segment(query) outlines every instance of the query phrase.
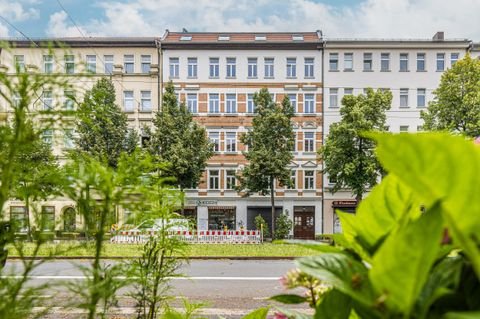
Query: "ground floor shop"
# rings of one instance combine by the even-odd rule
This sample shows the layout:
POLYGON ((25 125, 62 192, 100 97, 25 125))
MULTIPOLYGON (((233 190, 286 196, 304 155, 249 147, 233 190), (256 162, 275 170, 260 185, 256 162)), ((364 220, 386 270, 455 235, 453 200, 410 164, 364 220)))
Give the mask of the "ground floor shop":
POLYGON ((343 212, 350 213, 354 214, 356 210, 357 205, 357 201, 347 196, 343 197, 337 196, 333 198, 328 198, 324 199, 323 208, 324 215, 323 226, 323 234, 333 234, 342 232, 340 221, 337 213, 339 210, 343 212))

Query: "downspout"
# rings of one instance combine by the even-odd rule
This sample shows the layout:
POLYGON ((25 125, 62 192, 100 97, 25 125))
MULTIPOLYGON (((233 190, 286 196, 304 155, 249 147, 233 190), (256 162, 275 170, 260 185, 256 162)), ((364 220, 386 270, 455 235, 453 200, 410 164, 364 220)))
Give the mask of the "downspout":
POLYGON ((155 42, 157 50, 157 61, 158 65, 157 84, 157 112, 161 111, 160 110, 162 94, 162 76, 163 70, 161 58, 162 58, 161 51, 161 41, 157 39, 156 38, 155 42))
MULTIPOLYGON (((322 148, 324 144, 325 132, 325 100, 326 102, 325 93, 325 82, 324 84, 325 76, 325 65, 324 58, 325 54, 324 50, 326 42, 323 37, 323 33, 319 30, 318 32, 320 36, 320 40, 321 46, 320 45, 322 64, 321 78, 322 84, 322 131, 321 135, 322 141, 322 148)), ((324 205, 325 183, 323 171, 324 165, 322 160, 322 193, 321 204, 322 208, 321 213, 321 217, 322 221, 321 226, 321 234, 324 234, 324 222, 325 224, 324 217, 325 216, 324 209, 324 205)))

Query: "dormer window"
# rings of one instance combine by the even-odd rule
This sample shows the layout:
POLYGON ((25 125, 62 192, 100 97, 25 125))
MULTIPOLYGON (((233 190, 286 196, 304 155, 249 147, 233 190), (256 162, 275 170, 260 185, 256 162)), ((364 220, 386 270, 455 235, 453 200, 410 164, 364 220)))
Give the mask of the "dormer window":
POLYGON ((266 40, 266 35, 255 35, 255 41, 266 41, 267 39, 266 40))
POLYGON ((218 41, 228 41, 230 40, 230 36, 226 35, 221 35, 218 37, 218 41))
POLYGON ((181 36, 180 39, 180 41, 190 41, 192 40, 192 36, 181 36))
POLYGON ((304 41, 304 39, 303 35, 292 35, 292 40, 295 41, 304 41))

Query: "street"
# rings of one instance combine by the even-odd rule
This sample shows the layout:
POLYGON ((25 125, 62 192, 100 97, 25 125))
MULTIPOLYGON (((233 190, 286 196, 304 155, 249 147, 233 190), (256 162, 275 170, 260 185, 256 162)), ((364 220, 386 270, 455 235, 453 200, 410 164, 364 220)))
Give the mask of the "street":
MULTIPOLYGON (((173 278, 171 295, 179 299, 185 297, 191 302, 203 302, 207 304, 202 310, 202 314, 214 317, 223 316, 229 318, 238 318, 252 310, 263 306, 275 304, 267 298, 286 291, 278 279, 290 269, 294 268, 294 262, 290 260, 267 260, 263 261, 255 260, 192 260, 189 265, 184 265, 180 271, 187 277, 181 278, 173 278)), ((46 302, 55 295, 55 314, 52 318, 58 318, 60 313, 67 316, 63 318, 76 318, 80 314, 74 309, 66 309, 62 308, 70 299, 69 291, 60 284, 66 281, 83 280, 84 276, 77 265, 87 266, 90 261, 82 260, 59 260, 45 263, 36 268, 31 277, 29 284, 38 285, 48 282, 53 286, 43 292, 46 302)), ((131 289, 127 288, 120 291, 120 309, 115 310, 117 314, 122 314, 127 317, 135 312, 133 299, 127 296, 131 289)), ((21 265, 20 261, 9 261, 3 274, 18 275, 21 265)), ((174 302, 174 306, 181 306, 181 301, 174 302)), ((307 309, 306 304, 299 307, 307 309)))

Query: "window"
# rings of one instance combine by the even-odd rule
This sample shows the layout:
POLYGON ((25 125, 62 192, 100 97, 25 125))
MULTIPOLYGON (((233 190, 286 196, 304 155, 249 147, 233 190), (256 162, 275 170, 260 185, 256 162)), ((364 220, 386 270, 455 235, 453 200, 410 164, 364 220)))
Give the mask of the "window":
POLYGON ((436 58, 436 63, 437 71, 444 71, 445 67, 445 53, 437 53, 436 58))
POLYGON ((254 94, 247 94, 247 113, 254 113, 255 111, 255 106, 254 102, 253 97, 254 94))
POLYGON ((292 106, 294 110, 294 112, 297 112, 297 95, 295 94, 288 94, 288 97, 292 106))
POLYGON ((458 61, 459 57, 459 53, 451 53, 451 66, 452 66, 458 61))
POLYGON ((304 171, 305 174, 304 179, 304 189, 313 189, 315 188, 314 177, 314 171, 312 170, 307 170, 309 171, 304 171))
POLYGON ((26 222, 27 218, 26 213, 27 215, 27 211, 25 206, 11 206, 10 209, 10 220, 13 224, 14 229, 21 232, 25 232, 27 229, 27 224, 26 222))
POLYGON ((353 88, 344 88, 344 95, 353 95, 353 88))
POLYGON ((210 93, 209 96, 209 113, 218 113, 220 112, 219 101, 219 94, 214 94, 210 93))
POLYGON ((403 72, 407 72, 408 70, 408 53, 401 53, 400 56, 400 71, 403 72))
POLYGON ((329 70, 332 71, 338 71, 339 64, 338 57, 338 53, 330 53, 329 56, 329 70))
POLYGON ((43 110, 47 111, 53 109, 53 96, 52 91, 48 90, 49 91, 43 91, 42 97, 43 103, 43 110))
POLYGON ((65 69, 65 73, 68 74, 74 74, 74 55, 65 55, 64 57, 65 69))
POLYGON ((304 113, 314 113, 315 111, 315 95, 313 94, 305 94, 304 97, 304 113))
POLYGON ((229 78, 235 78, 236 76, 236 58, 227 58, 226 61, 227 65, 226 66, 226 77, 229 78))
POLYGON ((187 94, 187 108, 189 112, 194 114, 197 113, 198 98, 196 93, 191 93, 187 94))
POLYGON ((257 62, 257 58, 248 58, 248 77, 251 78, 257 78, 258 72, 257 73, 258 67, 257 62))
POLYGON ((134 73, 134 55, 124 55, 124 72, 128 74, 134 73))
POLYGON ((330 107, 338 107, 338 89, 336 88, 330 88, 329 91, 329 103, 330 107))
POLYGON ((373 67, 373 60, 372 53, 364 53, 363 56, 363 70, 366 71, 372 71, 373 67))
POLYGON ((15 68, 18 68, 18 71, 21 72, 25 72, 25 64, 24 55, 15 55, 14 58, 15 68))
POLYGON ((236 144, 236 133, 234 132, 226 132, 225 134, 225 138, 226 144, 225 142, 226 148, 226 152, 235 152, 237 151, 236 144))
POLYGON ((265 67, 265 72, 264 77, 267 78, 273 78, 274 76, 274 58, 266 58, 264 59, 265 67))
POLYGON ((219 189, 219 170, 209 170, 208 188, 211 189, 215 190, 219 189))
POLYGON ((113 55, 104 55, 104 73, 107 74, 111 74, 113 73, 114 65, 114 59, 113 55))
POLYGON ((43 56, 44 68, 44 73, 45 73, 49 74, 53 72, 53 56, 51 55, 45 55, 43 56))
POLYGON ((141 55, 141 72, 144 73, 150 73, 151 65, 151 55, 141 55))
POLYGON ((210 58, 209 61, 209 77, 212 78, 218 78, 219 76, 219 58, 210 58))
POLYGON ((172 78, 178 78, 179 76, 179 58, 174 57, 170 57, 172 58, 169 58, 169 77, 172 78))
POLYGON ((215 152, 219 152, 220 150, 220 136, 219 132, 209 132, 208 134, 210 141, 213 145, 213 151, 215 152))
POLYGON ((304 151, 307 152, 315 152, 315 133, 313 132, 304 132, 304 151))
POLYGON ((304 61, 305 74, 305 78, 314 78, 314 58, 305 58, 304 61))
POLYGON ((409 92, 408 88, 401 88, 400 91, 400 107, 408 107, 408 90, 409 92))
POLYGON ((72 129, 65 129, 64 132, 64 148, 68 149, 72 149, 74 146, 74 130, 72 129))
POLYGON ((74 110, 74 103, 75 93, 74 91, 66 90, 64 92, 64 102, 63 106, 64 110, 70 111, 74 110))
POLYGON ((14 92, 13 95, 13 106, 18 107, 20 105, 21 99, 20 94, 18 92, 14 92))
POLYGON ((141 111, 148 112, 152 111, 151 96, 151 91, 141 91, 141 111))
POLYGON ((425 107, 426 105, 426 89, 417 89, 417 106, 420 107, 425 107))
POLYGON ((409 128, 409 126, 407 125, 403 125, 401 126, 400 127, 400 132, 408 132, 409 128))
POLYGON ((287 58, 286 70, 286 74, 287 78, 295 78, 296 76, 296 58, 287 58))
POLYGON ((290 185, 286 188, 291 189, 296 189, 296 172, 295 170, 291 170, 290 173, 290 183, 291 181, 290 185))
POLYGON ((188 78, 197 78, 197 74, 198 66, 197 58, 193 57, 187 59, 187 74, 188 78))
POLYGON ((53 144, 53 130, 51 129, 45 129, 47 130, 43 130, 42 135, 42 141, 46 144, 52 146, 53 144))
POLYGON ((381 71, 387 72, 385 71, 390 71, 390 53, 381 53, 381 71))
POLYGON ((297 132, 294 132, 293 137, 293 142, 291 146, 291 152, 296 152, 297 140, 297 132))
POLYGON ((42 206, 41 211, 41 217, 40 224, 41 230, 54 230, 55 226, 55 207, 53 206, 42 206))
POLYGON ((353 53, 344 53, 344 70, 349 71, 353 71, 353 53))
POLYGON ((225 173, 225 188, 229 190, 234 190, 236 185, 236 174, 235 170, 226 170, 225 173))
POLYGON ((134 110, 134 100, 133 91, 124 91, 124 111, 127 112, 133 112, 134 110))
POLYGON ((87 55, 86 58, 86 69, 88 73, 96 73, 96 56, 94 55, 87 55))
POLYGON ((229 114, 236 113, 237 113, 237 101, 236 94, 226 94, 226 113, 231 113, 229 114))
POLYGON ((425 65, 426 65, 425 60, 425 53, 417 53, 417 71, 424 71, 426 70, 425 65))

